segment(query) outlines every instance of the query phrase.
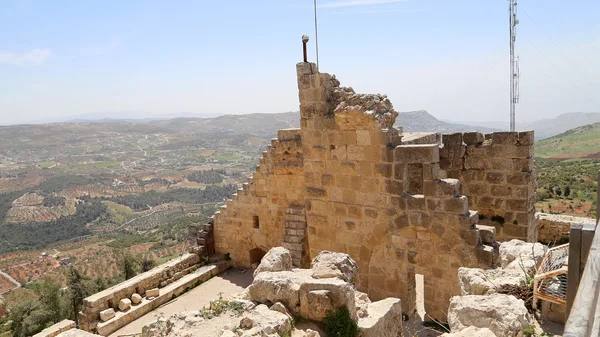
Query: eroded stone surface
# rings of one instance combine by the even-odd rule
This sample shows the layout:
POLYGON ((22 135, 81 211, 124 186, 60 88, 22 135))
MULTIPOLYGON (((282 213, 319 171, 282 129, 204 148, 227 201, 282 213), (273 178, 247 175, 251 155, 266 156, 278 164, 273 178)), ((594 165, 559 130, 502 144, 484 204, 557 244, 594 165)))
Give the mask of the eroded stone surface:
POLYGON ((288 271, 292 270, 292 260, 290 252, 288 249, 281 247, 277 247, 270 249, 267 253, 262 259, 258 267, 254 272, 254 277, 255 277, 262 272, 267 271, 273 272, 282 271, 288 271))
POLYGON ((523 272, 530 272, 535 271, 536 267, 540 264, 548 249, 548 247, 538 243, 530 243, 514 239, 510 241, 501 243, 499 249, 501 267, 505 269, 511 269, 523 272))
POLYGON ((339 278, 351 284, 355 284, 358 273, 358 267, 355 261, 347 254, 330 252, 328 251, 322 251, 315 257, 311 263, 311 268, 313 271, 313 278, 330 278, 334 277, 339 278))
POLYGON ((451 299, 448 314, 448 322, 452 331, 461 331, 468 327, 489 328, 496 336, 511 337, 519 336, 523 329, 530 327, 532 323, 531 318, 525 306, 523 301, 518 299, 513 296, 500 294, 494 294, 489 296, 470 295, 466 296, 456 296, 451 299))
POLYGON ((470 327, 468 327, 458 332, 448 333, 441 335, 443 337, 497 337, 490 329, 484 328, 470 327))
POLYGON ((390 298, 368 304, 367 311, 367 316, 358 321, 358 325, 361 331, 363 337, 396 337, 401 329, 402 327, 402 310, 400 300, 396 298, 390 298))
POLYGON ((505 285, 511 285, 518 286, 526 279, 527 275, 522 271, 511 269, 506 270, 502 269, 495 269, 485 270, 477 268, 459 268, 458 277, 460 282, 462 295, 490 295, 496 293, 505 285))

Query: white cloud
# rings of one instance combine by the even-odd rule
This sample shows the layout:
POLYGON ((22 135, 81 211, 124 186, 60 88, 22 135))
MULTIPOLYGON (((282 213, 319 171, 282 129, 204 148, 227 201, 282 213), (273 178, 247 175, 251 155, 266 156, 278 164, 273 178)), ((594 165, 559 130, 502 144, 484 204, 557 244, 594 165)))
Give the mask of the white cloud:
POLYGON ((0 51, 0 64, 4 64, 21 66, 28 65, 41 65, 49 58, 52 53, 50 49, 42 48, 40 49, 33 49, 27 52, 21 54, 10 52, 6 52, 0 51))
POLYGON ((344 1, 331 2, 318 5, 318 7, 323 8, 340 8, 347 7, 366 6, 377 5, 388 4, 404 2, 409 0, 346 0, 344 1))

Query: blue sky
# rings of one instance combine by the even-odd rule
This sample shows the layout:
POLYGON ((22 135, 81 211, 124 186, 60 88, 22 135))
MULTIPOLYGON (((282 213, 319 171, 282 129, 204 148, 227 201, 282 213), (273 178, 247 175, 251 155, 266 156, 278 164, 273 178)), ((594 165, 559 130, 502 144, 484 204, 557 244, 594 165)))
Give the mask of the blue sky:
MULTIPOLYGON (((0 125, 93 113, 109 116, 140 117, 294 111, 298 105, 294 63, 301 60, 301 34, 311 35, 310 59, 315 60, 312 0, 133 1, 73 1, 0 0, 0 125)), ((320 71, 336 74, 342 83, 360 92, 387 93, 398 111, 425 109, 438 118, 465 121, 508 120, 508 4, 507 0, 319 0, 320 71)), ((518 120, 534 120, 572 111, 600 112, 600 0, 524 0, 519 3, 520 26, 517 46, 521 59, 522 82, 521 103, 517 109, 518 120)))

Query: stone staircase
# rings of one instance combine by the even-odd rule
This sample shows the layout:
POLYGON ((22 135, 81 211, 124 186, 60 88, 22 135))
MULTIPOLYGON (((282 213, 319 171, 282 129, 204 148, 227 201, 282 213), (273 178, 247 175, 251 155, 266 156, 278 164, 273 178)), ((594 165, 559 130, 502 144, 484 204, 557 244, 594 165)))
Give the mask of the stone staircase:
POLYGON ((213 227, 214 229, 214 219, 210 218, 207 224, 202 225, 198 227, 190 227, 190 253, 194 253, 199 255, 201 257, 210 257, 215 253, 214 234, 213 227))
POLYGON ((477 211, 470 211, 470 216, 471 226, 470 230, 475 232, 476 243, 474 241, 476 248, 476 254, 479 264, 479 268, 486 269, 495 267, 498 261, 499 253, 499 245, 496 241, 496 228, 492 226, 480 225, 476 222, 479 220, 479 215, 477 211))
POLYGON ((306 236, 306 218, 304 206, 289 206, 286 210, 283 241, 282 246, 290 251, 292 258, 292 262, 295 267, 301 267, 304 248, 304 244, 306 236))

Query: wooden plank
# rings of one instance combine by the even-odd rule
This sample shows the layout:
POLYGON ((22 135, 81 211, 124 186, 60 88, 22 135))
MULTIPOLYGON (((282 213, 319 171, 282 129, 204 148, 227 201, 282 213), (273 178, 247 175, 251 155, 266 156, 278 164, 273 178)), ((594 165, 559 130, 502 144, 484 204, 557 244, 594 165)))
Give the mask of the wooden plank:
POLYGON ((569 239, 569 243, 568 276, 567 301, 566 314, 568 317, 576 296, 581 274, 580 270, 581 249, 582 229, 583 225, 572 224, 570 230, 569 239))
MULTIPOLYGON (((584 271, 580 281, 576 296, 570 311, 564 332, 563 337, 574 337, 597 336, 600 329, 600 310, 599 306, 600 294, 600 234, 594 236, 588 256, 584 271)), ((571 284, 568 290, 571 290, 571 284)))

